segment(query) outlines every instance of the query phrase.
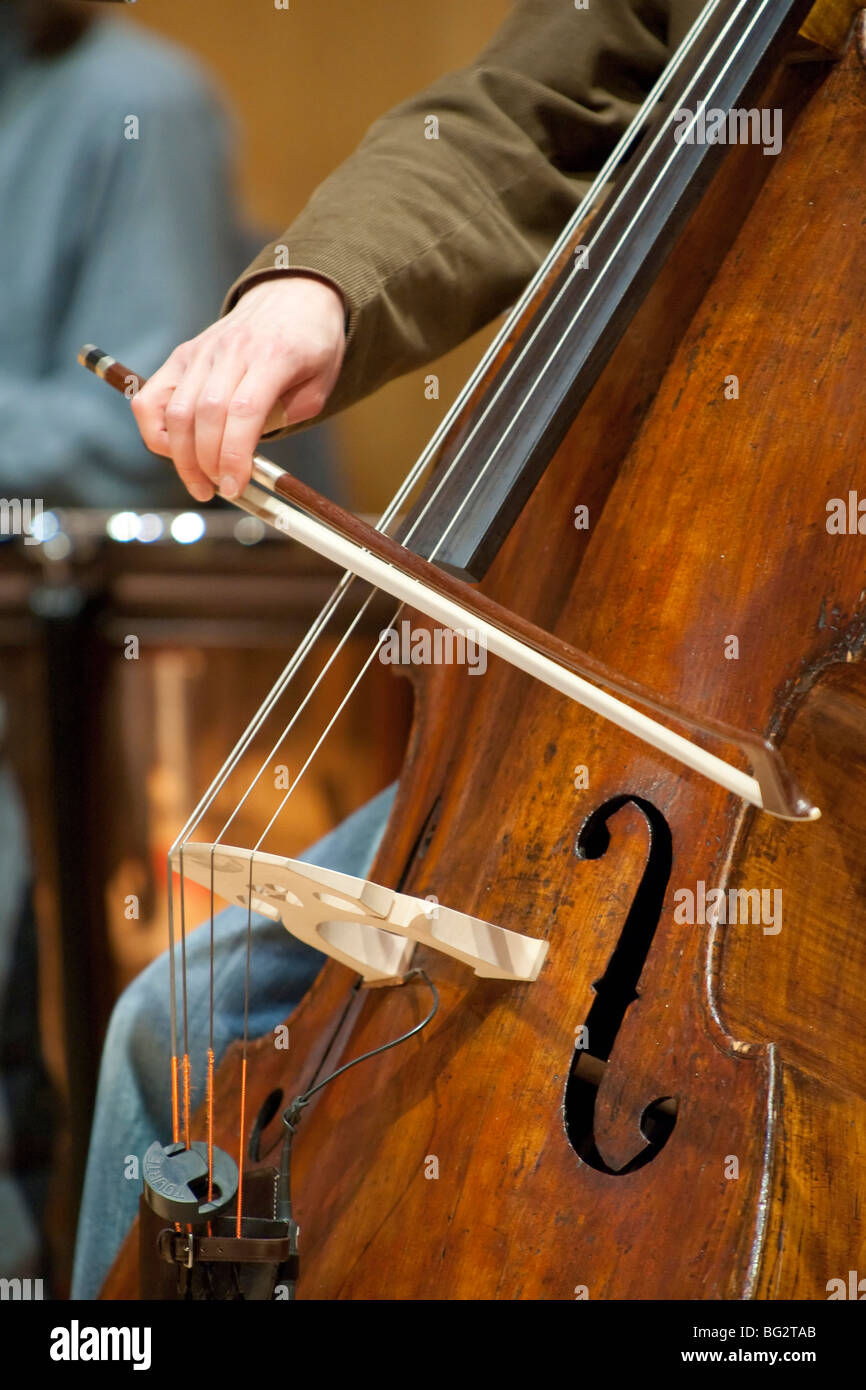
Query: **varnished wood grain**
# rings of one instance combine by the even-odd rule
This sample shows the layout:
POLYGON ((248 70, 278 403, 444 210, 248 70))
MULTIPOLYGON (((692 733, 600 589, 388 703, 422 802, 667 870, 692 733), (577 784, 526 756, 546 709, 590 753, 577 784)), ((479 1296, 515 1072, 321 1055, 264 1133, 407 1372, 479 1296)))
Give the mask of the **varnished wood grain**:
POLYGON ((805 697, 785 740, 789 755, 811 778, 826 810, 813 835, 777 834, 766 817, 749 818, 738 855, 737 881, 766 885, 782 893, 782 930, 768 934, 750 927, 730 927, 717 943, 721 1012, 728 1026, 741 1037, 774 1046, 781 1083, 777 1103, 778 1136, 772 1173, 771 1201, 758 1296, 826 1297, 827 1282, 864 1266, 866 1235, 862 1214, 862 1163, 866 1150, 866 1037, 861 1021, 866 988, 866 810, 862 790, 866 776, 866 669, 860 661, 836 665, 818 678, 805 697))
MULTIPOLYGON (((581 415, 483 585, 500 600, 692 709, 789 739, 798 771, 827 811, 819 827, 758 825, 733 799, 496 662, 481 681, 443 670, 419 699, 406 777, 373 878, 550 940, 550 958, 532 986, 480 982, 457 964, 419 951, 441 994, 440 1014, 423 1035, 336 1080, 304 1115, 296 1144, 295 1209, 302 1228, 302 1299, 621 1298, 820 1298, 846 1252, 864 1248, 857 1175, 865 1142, 858 1014, 866 938, 858 926, 862 813, 846 810, 864 756, 859 725, 863 686, 847 685, 864 642, 864 537, 828 534, 826 502, 857 487, 866 349, 866 289, 856 235, 866 213, 860 167, 866 128, 866 80, 854 50, 812 96, 715 273, 707 282, 648 405, 616 458, 587 536, 575 536, 571 519, 589 470, 581 415), (649 852, 644 804, 665 817, 674 848, 664 902, 633 1002, 616 1037, 596 1102, 594 1137, 610 1168, 637 1152, 643 1111, 661 1096, 677 1100, 677 1126, 653 1161, 625 1175, 588 1165, 569 1146, 560 1112, 576 1034, 621 933, 649 852), (767 888, 783 875, 787 928, 772 938, 757 924, 731 930, 677 922, 674 895, 697 884, 767 888), (612 798, 622 798, 605 855, 578 859, 574 843, 583 820, 612 798), (589 788, 575 788, 575 766, 588 767, 589 788), (739 399, 724 397, 729 377, 739 379, 739 399)), ((248 1102, 253 1111, 274 1084, 299 1091, 343 1020, 328 1066, 385 1042, 422 1016, 428 998, 418 984, 351 997, 347 973, 329 965, 293 1019, 289 1062, 263 1040, 248 1102)), ((618 353, 587 407, 591 421, 617 387, 618 353)), ((221 1098, 237 1092, 237 1051, 219 1073, 221 1098)), ((227 1119, 218 1140, 231 1148, 237 1137, 227 1119)), ((689 285, 689 259, 680 257, 677 272, 689 285)))

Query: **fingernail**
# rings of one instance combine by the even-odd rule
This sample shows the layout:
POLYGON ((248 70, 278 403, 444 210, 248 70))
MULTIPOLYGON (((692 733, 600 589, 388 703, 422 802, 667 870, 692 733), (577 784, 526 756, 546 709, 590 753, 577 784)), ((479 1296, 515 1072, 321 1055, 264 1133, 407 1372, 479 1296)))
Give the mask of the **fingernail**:
POLYGON ((214 494, 214 489, 204 484, 198 484, 190 487, 189 490, 193 498, 200 503, 205 503, 211 500, 214 494))
POLYGON ((229 475, 226 475, 220 479, 219 490, 224 498, 230 499, 235 497, 239 494, 240 490, 236 479, 229 475))

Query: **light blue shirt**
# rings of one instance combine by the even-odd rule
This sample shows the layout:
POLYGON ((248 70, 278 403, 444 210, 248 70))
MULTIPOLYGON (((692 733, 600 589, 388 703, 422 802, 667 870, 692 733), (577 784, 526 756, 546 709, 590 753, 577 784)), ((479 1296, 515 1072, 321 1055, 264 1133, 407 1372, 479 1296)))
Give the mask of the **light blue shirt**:
MULTIPOLYGON (((177 344, 194 336, 217 317, 225 291, 252 255, 239 229, 229 175, 230 130, 221 105, 202 70, 183 50, 116 19, 98 19, 73 48, 58 58, 36 61, 23 52, 13 11, 0 3, 0 497, 40 497, 46 505, 171 507, 190 503, 170 464, 146 451, 126 402, 76 363, 79 346, 93 342, 144 376, 151 374, 177 344)), ((327 489, 327 444, 316 430, 293 440, 281 463, 327 489)))

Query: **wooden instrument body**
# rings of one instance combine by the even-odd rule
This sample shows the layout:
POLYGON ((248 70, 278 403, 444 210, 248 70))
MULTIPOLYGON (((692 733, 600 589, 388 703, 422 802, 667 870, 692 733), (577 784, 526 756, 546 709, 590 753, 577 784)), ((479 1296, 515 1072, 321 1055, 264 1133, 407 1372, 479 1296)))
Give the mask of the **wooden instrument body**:
MULTIPOLYGON (((854 490, 866 424, 866 285, 857 244, 866 204, 861 174, 866 128, 866 78, 856 44, 837 68, 787 68, 760 104, 786 104, 784 150, 775 160, 750 147, 734 149, 481 586, 503 603, 694 711, 773 734, 824 815, 817 824, 788 824, 766 817, 495 660, 481 679, 449 667, 424 673, 398 802, 371 878, 550 941, 550 955, 535 984, 485 983, 445 957, 418 952, 442 994, 439 1015, 419 1037, 351 1071, 326 1088, 305 1113, 296 1141, 293 1186, 301 1237, 300 1298, 404 1299, 545 1298, 826 1298, 827 1281, 859 1266, 866 1244, 857 1170, 866 1148, 866 1044, 859 1011, 866 992, 866 924, 862 861, 866 727, 864 535, 828 533, 827 503, 854 490), (645 1146, 640 1120, 653 1101, 676 1098, 676 1123, 665 1145, 645 1166, 617 1173, 579 1159, 566 1136, 562 1103, 579 1036, 649 863, 661 911, 645 916, 638 998, 625 1010, 595 1102, 592 1137, 608 1169, 624 1167, 645 1146), (676 922, 674 893, 710 887, 781 890, 782 929, 676 922), (608 803, 610 845, 594 859, 575 854, 581 825, 608 803), (589 506, 589 530, 574 529, 574 507, 589 506), (726 399, 726 379, 737 377, 740 398, 726 399)), ((275 1088, 289 1100, 330 1068, 394 1037, 426 1013, 429 997, 420 986, 354 992, 348 971, 330 963, 291 1019, 288 1054, 266 1037, 252 1048, 246 1085, 249 1117, 275 1088)), ((239 1049, 232 1050, 217 1075, 217 1144, 235 1150, 239 1049)), ((109 1297, 132 1293, 136 1259, 129 1241, 104 1290, 109 1297)))

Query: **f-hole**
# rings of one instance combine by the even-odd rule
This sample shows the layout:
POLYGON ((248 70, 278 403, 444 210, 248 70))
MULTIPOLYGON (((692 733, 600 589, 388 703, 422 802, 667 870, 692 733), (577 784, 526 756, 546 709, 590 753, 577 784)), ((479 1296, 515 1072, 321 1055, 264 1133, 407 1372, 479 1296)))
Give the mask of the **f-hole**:
POLYGON ((672 866, 672 837, 666 820, 652 804, 636 796, 624 795, 605 802, 588 817, 577 835, 576 852, 579 859, 600 859, 610 845, 609 821, 628 802, 638 807, 647 822, 649 845, 646 865, 622 930, 602 977, 592 983, 595 997, 585 1021, 588 1050, 576 1049, 564 1096, 564 1121, 569 1142, 582 1161, 599 1171, 620 1175, 630 1174, 653 1160, 664 1146, 676 1123, 676 1099, 664 1096, 649 1100, 639 1124, 647 1144, 617 1171, 606 1164, 594 1141, 594 1115, 597 1092, 627 1010, 639 997, 637 985, 655 935, 672 866))

